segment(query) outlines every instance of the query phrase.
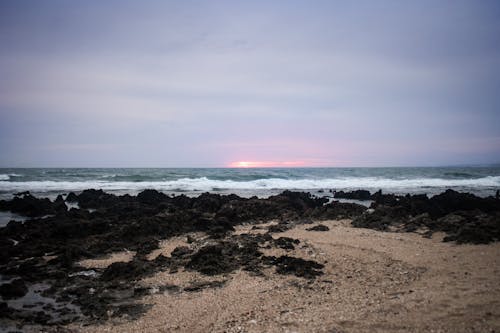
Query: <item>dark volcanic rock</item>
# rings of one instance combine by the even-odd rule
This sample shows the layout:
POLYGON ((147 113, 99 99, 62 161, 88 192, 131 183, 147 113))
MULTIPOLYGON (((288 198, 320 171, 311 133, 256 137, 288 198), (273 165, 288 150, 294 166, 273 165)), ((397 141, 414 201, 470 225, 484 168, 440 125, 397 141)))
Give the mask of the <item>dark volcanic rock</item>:
POLYGON ((258 248, 258 241, 251 239, 245 242, 221 242, 217 244, 205 246, 192 255, 186 267, 207 275, 214 275, 228 273, 233 271, 243 266, 248 270, 258 270, 259 263, 259 259, 262 255, 258 248))
POLYGON ((171 253, 171 256, 174 257, 185 257, 193 253, 193 250, 188 247, 184 246, 178 246, 180 247, 176 247, 171 253))
POLYGON ((365 206, 353 203, 343 203, 336 201, 332 201, 331 203, 318 207, 311 211, 310 216, 312 218, 325 220, 326 219, 351 219, 361 215, 368 209, 365 206))
POLYGON ((11 282, 0 285, 0 296, 5 300, 13 299, 15 298, 19 298, 25 295, 28 291, 28 289, 22 279, 16 279, 12 281, 11 282))
POLYGON ((308 231, 328 231, 330 230, 329 227, 328 227, 324 225, 320 224, 315 226, 314 226, 310 228, 305 229, 308 231))
POLYGON ((452 190, 448 190, 442 194, 429 198, 425 195, 410 195, 402 196, 377 194, 376 198, 371 211, 355 218, 352 223, 353 226, 386 231, 390 230, 401 231, 415 231, 419 229, 428 230, 428 233, 442 231, 448 234, 444 241, 455 241, 459 243, 487 243, 500 240, 500 201, 492 197, 482 198, 466 193, 460 193, 452 190))
POLYGON ((280 274, 288 274, 311 279, 323 274, 322 270, 325 266, 314 261, 298 258, 287 256, 273 257, 275 256, 271 256, 263 258, 270 264, 276 266, 276 272, 280 274))
POLYGON ((296 247, 293 245, 296 245, 300 243, 300 241, 299 240, 287 237, 281 237, 279 238, 274 240, 274 244, 278 247, 283 249, 292 250, 296 247))
POLYGON ((150 189, 146 189, 138 194, 137 196, 137 200, 141 203, 148 204, 158 204, 164 201, 169 197, 163 193, 150 189))
POLYGON ((129 262, 117 262, 113 263, 105 269, 100 279, 107 281, 114 280, 135 280, 144 276, 154 271, 153 263, 146 260, 134 260, 129 262))
POLYGON ((461 193, 449 189, 442 193, 431 198, 430 202, 439 207, 443 212, 445 214, 456 211, 467 211, 478 210, 484 212, 496 212, 500 211, 500 202, 492 197, 485 198, 481 198, 469 193, 461 193))
POLYGON ((78 202, 78 196, 73 192, 71 192, 67 195, 66 200, 68 202, 73 202, 71 203, 78 202))
MULTIPOLYGON (((284 237, 273 239, 271 233, 285 231, 298 224, 303 224, 318 220, 346 218, 353 219, 354 226, 393 231, 444 231, 447 235, 445 240, 460 243, 486 243, 500 240, 500 200, 492 198, 479 198, 472 195, 450 191, 431 198, 424 195, 400 196, 375 193, 370 197, 374 202, 369 211, 365 206, 334 201, 327 204, 327 198, 317 198, 307 193, 286 191, 278 195, 263 199, 204 193, 195 199, 183 195, 171 197, 154 190, 146 190, 135 196, 126 195, 116 196, 100 190, 86 190, 79 194, 69 193, 65 201, 78 203, 81 208, 66 210, 66 205, 61 195, 54 201, 36 198, 28 193, 23 193, 9 201, 0 201, 0 209, 36 217, 23 223, 11 222, 0 230, 0 272, 5 276, 13 276, 15 280, 1 287, 2 298, 19 297, 26 293, 25 284, 45 283, 53 287, 43 292, 45 296, 79 305, 81 312, 66 320, 77 320, 84 315, 89 320, 105 320, 111 316, 138 315, 145 309, 135 302, 147 293, 138 281, 144 277, 162 270, 173 272, 183 267, 210 275, 227 274, 241 268, 253 274, 263 274, 264 268, 275 265, 278 274, 291 274, 309 279, 321 274, 323 265, 316 262, 285 256, 277 258, 263 256, 261 249, 277 247, 291 250, 298 244, 298 240, 284 237), (97 269, 91 275, 79 274, 83 270, 75 263, 84 258, 96 258, 125 249, 136 252, 134 259, 127 263, 115 263, 104 269, 97 269), (196 235, 201 232, 209 236, 201 240, 194 236, 189 236, 189 246, 176 248, 170 257, 159 255, 153 260, 147 260, 146 255, 157 248, 160 240, 183 235, 196 235), (266 234, 232 234, 236 225, 278 220, 279 224, 271 226, 266 234)), ((7 303, 1 303, 10 318, 19 318, 25 323, 45 323, 53 317, 9 308, 7 303)), ((366 197, 366 192, 356 192, 357 199, 366 197)), ((206 287, 193 284, 193 291, 206 287)))
POLYGON ((229 253, 232 249, 225 249, 224 244, 219 244, 215 245, 207 246, 199 250, 196 254, 192 256, 187 266, 187 267, 195 270, 207 275, 214 275, 228 273, 238 268, 239 266, 234 256, 229 253))
POLYGON ((271 233, 277 233, 284 232, 292 228, 293 226, 292 224, 283 222, 278 224, 269 226, 268 228, 268 232, 271 233))
POLYGON ((365 190, 355 190, 350 192, 338 191, 334 192, 334 197, 337 198, 349 199, 358 200, 370 200, 371 198, 371 194, 369 191, 365 190))
POLYGON ((97 190, 93 189, 88 189, 79 194, 77 202, 81 208, 95 208, 95 209, 100 207, 109 205, 117 202, 117 197, 113 195, 106 193, 101 189, 97 190))
POLYGON ((10 201, 6 201, 0 200, 0 210, 8 210, 12 212, 31 217, 41 216, 55 213, 59 204, 53 204, 50 200, 46 198, 40 199, 33 196, 29 193, 22 196, 16 196, 10 201))
POLYGON ((486 244, 491 242, 500 241, 500 214, 490 215, 478 212, 462 212, 455 214, 449 214, 437 221, 441 229, 445 229, 448 234, 444 239, 444 241, 454 241, 460 244, 465 243, 482 244, 486 244))

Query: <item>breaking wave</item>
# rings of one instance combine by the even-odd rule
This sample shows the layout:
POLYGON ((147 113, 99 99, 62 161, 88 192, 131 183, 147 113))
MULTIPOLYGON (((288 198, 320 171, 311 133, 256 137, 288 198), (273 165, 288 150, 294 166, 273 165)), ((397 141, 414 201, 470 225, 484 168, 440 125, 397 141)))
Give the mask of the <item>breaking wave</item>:
POLYGON ((148 188, 169 192, 194 191, 249 190, 308 190, 331 189, 414 189, 466 187, 471 188, 500 187, 500 176, 490 176, 473 179, 416 178, 412 179, 396 179, 376 177, 353 177, 318 179, 290 179, 272 178, 247 181, 223 180, 210 179, 206 177, 192 178, 185 178, 168 181, 110 181, 102 180, 80 181, 26 181, 22 182, 6 181, 10 175, 0 175, 0 187, 0 191, 26 191, 41 192, 64 191, 79 191, 91 188, 115 191, 127 191, 134 192, 148 188))

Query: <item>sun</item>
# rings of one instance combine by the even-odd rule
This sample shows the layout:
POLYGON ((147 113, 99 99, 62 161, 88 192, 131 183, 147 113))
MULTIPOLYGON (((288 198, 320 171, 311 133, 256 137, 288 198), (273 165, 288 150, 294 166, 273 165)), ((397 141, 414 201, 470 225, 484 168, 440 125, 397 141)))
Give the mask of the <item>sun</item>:
POLYGON ((268 161, 234 161, 236 162, 231 162, 228 166, 228 167, 233 168, 263 168, 284 167, 297 167, 304 166, 304 162, 300 161, 288 161, 284 162, 268 161))
POLYGON ((264 164, 260 162, 242 161, 236 161, 238 162, 233 162, 229 165, 230 167, 239 168, 247 168, 258 167, 262 167, 262 164, 264 164))

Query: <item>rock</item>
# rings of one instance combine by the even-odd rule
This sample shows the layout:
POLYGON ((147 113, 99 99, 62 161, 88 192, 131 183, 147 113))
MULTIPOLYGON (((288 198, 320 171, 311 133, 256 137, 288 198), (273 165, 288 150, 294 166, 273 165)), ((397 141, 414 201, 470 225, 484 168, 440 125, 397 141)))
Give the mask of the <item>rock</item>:
POLYGON ((297 239, 295 239, 287 237, 281 237, 279 238, 274 240, 274 245, 280 248, 290 250, 292 250, 296 247, 293 245, 296 245, 300 243, 301 242, 297 239))
POLYGON ((238 264, 235 256, 231 253, 233 249, 226 248, 223 244, 217 244, 203 247, 196 253, 192 256, 186 267, 193 269, 207 275, 214 275, 232 272, 234 270, 238 268, 238 264))
POLYGON ((12 212, 31 217, 41 216, 55 213, 55 208, 53 204, 50 200, 46 198, 40 199, 33 196, 29 193, 22 196, 23 197, 16 196, 10 201, 2 201, 0 204, 0 210, 9 210, 12 212))
POLYGON ((118 280, 135 280, 145 275, 151 271, 151 263, 144 261, 138 260, 134 260, 130 262, 117 262, 113 263, 105 269, 101 277, 101 279, 105 281, 118 280))
POLYGON ((184 246, 178 246, 180 247, 176 247, 171 253, 171 256, 174 257, 185 257, 193 253, 193 250, 188 247, 184 246))
POLYGON ((272 225, 268 227, 268 232, 271 233, 277 233, 284 232, 288 230, 292 227, 290 224, 280 223, 276 225, 272 225))
POLYGON ((314 226, 310 228, 305 229, 308 231, 328 231, 330 230, 329 227, 328 227, 324 225, 320 224, 315 226, 314 226))
POLYGON ((12 281, 1 285, 0 286, 0 295, 4 300, 8 300, 23 297, 28 291, 28 287, 27 289, 26 285, 22 279, 16 279, 12 281))
POLYGON ((334 197, 337 198, 349 199, 356 200, 370 200, 371 198, 371 194, 369 191, 365 190, 356 190, 348 192, 341 191, 337 191, 334 193, 334 197))
POLYGON ((373 212, 369 214, 364 214, 357 217, 352 221, 352 226, 386 231, 390 230, 399 231, 415 231, 421 228, 428 230, 427 235, 440 231, 447 233, 444 241, 454 241, 458 243, 473 243, 478 244, 496 241, 500 238, 500 224, 495 222, 500 214, 500 202, 491 197, 481 198, 468 193, 462 193, 450 190, 444 192, 429 199, 426 195, 410 195, 402 196, 377 194, 372 208, 373 212))
POLYGON ((323 206, 316 208, 310 212, 310 217, 317 219, 351 219, 359 216, 363 214, 367 209, 365 206, 353 203, 343 203, 336 201, 332 201, 332 202, 323 206))
POLYGON ((71 202, 73 203, 78 202, 78 198, 76 194, 73 192, 71 192, 67 195, 66 200, 67 202, 71 202))
POLYGON ((106 193, 101 189, 97 190, 93 189, 87 189, 78 195, 78 201, 80 208, 94 208, 94 209, 112 204, 117 202, 117 197, 113 195, 106 193))
POLYGON ((158 204, 164 201, 169 197, 163 193, 150 189, 146 189, 138 194, 137 196, 137 200, 142 203, 147 204, 158 204))
POLYGON ((276 266, 276 272, 280 274, 288 274, 306 278, 313 279, 324 273, 321 270, 325 267, 323 265, 311 260, 304 260, 304 259, 287 256, 273 257, 275 256, 264 257, 265 261, 270 264, 276 266))
MULTIPOLYGON (((264 257, 261 250, 265 248, 281 248, 292 250, 299 240, 284 237, 273 239, 272 232, 284 232, 296 225, 321 220, 343 218, 353 219, 353 226, 389 231, 428 231, 428 235, 440 230, 447 234, 445 241, 478 244, 499 241, 500 201, 493 198, 480 198, 467 194, 449 191, 432 198, 422 195, 401 196, 375 193, 371 196, 374 201, 369 211, 365 206, 334 201, 328 204, 326 198, 318 198, 306 193, 287 191, 267 199, 241 198, 235 195, 204 194, 194 199, 183 195, 171 197, 154 190, 146 190, 135 196, 126 195, 118 196, 99 190, 86 190, 79 194, 69 193, 65 201, 79 203, 80 208, 66 211, 62 195, 53 202, 47 199, 38 199, 27 192, 8 201, 0 201, 0 209, 16 208, 20 214, 28 214, 34 217, 55 214, 44 218, 34 218, 23 223, 11 222, 0 230, 0 270, 4 276, 15 276, 20 285, 43 282, 53 286, 43 294, 65 302, 73 302, 81 308, 82 314, 76 315, 73 320, 86 316, 92 320, 104 320, 109 317, 127 313, 127 308, 134 309, 133 303, 148 292, 139 292, 141 279, 160 270, 173 272, 182 268, 195 270, 207 275, 228 274, 240 269, 256 274, 262 274, 265 267, 276 265, 276 273, 312 278, 322 273, 322 265, 316 262, 290 257, 264 257), (137 252, 132 262, 115 263, 96 272, 101 274, 92 278, 75 274, 83 269, 76 264, 81 259, 101 257, 125 249, 137 252), (146 255, 158 247, 158 240, 179 237, 188 237, 189 247, 177 247, 170 258, 160 255, 153 260, 147 260, 146 255), (236 225, 266 222, 272 220, 281 221, 263 234, 231 234, 236 225), (210 236, 199 239, 189 236, 201 232, 210 236), (123 300, 123 309, 115 305, 123 300), (87 208, 96 209, 90 214, 87 208)), ((44 321, 48 318, 25 310, 11 310, 10 316, 19 316, 28 322, 44 321)), ((55 307, 46 311, 60 311, 55 307)), ((19 295, 24 291, 21 285, 19 295)), ((358 197, 366 195, 359 192, 358 197)))

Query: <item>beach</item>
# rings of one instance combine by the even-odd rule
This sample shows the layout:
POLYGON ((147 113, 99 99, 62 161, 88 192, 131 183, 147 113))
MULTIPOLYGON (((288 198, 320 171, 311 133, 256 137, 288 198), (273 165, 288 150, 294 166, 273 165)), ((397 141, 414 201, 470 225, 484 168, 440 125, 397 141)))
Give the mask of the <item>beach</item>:
POLYGON ((207 332, 493 332, 499 329, 500 200, 491 196, 485 198, 449 190, 432 197, 417 194, 403 196, 358 190, 350 192, 338 191, 333 201, 303 192, 285 191, 278 195, 263 199, 205 193, 197 197, 172 196, 153 190, 142 191, 137 196, 109 194, 101 190, 87 190, 51 200, 35 197, 28 193, 17 194, 14 199, 0 202, 0 209, 31 217, 25 221, 12 221, 0 230, 2 256, 0 292, 1 326, 3 331, 46 332, 207 332), (342 199, 372 202, 368 205, 337 201, 342 199))
POLYGON ((224 1, 26 1, 4 0, 0 2, 0 312, 0 333, 151 333, 314 332, 337 333, 500 333, 500 26, 500 1, 224 1))
MULTIPOLYGON (((500 244, 480 245, 456 245, 442 242, 442 234, 437 234, 430 240, 417 234, 380 232, 372 230, 352 228, 349 220, 321 221, 330 231, 305 231, 311 225, 302 225, 283 233, 278 233, 273 237, 291 237, 301 241, 295 250, 269 251, 276 256, 279 252, 325 263, 324 275, 312 281, 266 272, 264 276, 254 276, 243 271, 207 278, 200 274, 181 272, 175 274, 159 273, 141 281, 153 291, 167 284, 184 286, 196 281, 213 282, 225 281, 223 286, 191 292, 159 292, 146 297, 141 301, 153 306, 144 316, 134 321, 119 319, 100 325, 72 328, 79 332, 225 332, 492 332, 500 330, 500 244)), ((253 232, 247 225, 236 230, 242 233, 253 232)), ((164 246, 169 251, 173 247, 167 242, 164 246)), ((177 247, 182 240, 171 240, 177 247)))

